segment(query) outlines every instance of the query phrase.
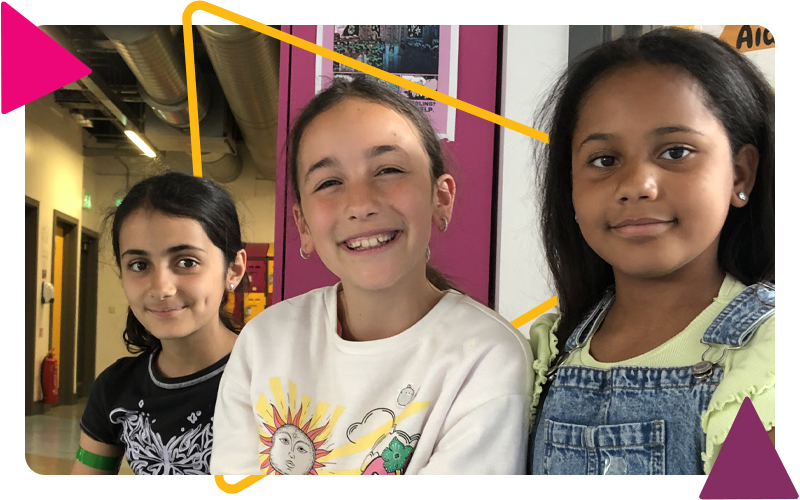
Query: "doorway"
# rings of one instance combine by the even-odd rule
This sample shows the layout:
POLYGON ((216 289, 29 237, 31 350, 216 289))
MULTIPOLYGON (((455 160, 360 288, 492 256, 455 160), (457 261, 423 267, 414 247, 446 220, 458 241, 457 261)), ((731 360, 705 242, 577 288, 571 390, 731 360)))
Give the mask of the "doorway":
POLYGON ((73 404, 74 398, 75 352, 75 334, 77 299, 75 292, 77 284, 78 221, 72 217, 54 210, 53 231, 53 245, 52 282, 56 293, 51 309, 51 325, 50 348, 54 350, 58 365, 59 404, 73 404))
POLYGON ((39 202, 26 196, 25 201, 25 416, 33 414, 33 394, 35 355, 36 325, 36 313, 37 307, 36 300, 38 279, 37 274, 38 242, 39 202))
POLYGON ((78 398, 86 397, 95 377, 96 330, 98 277, 98 234, 93 231, 83 228, 81 232, 81 252, 79 278, 78 317, 75 389, 75 393, 78 398))

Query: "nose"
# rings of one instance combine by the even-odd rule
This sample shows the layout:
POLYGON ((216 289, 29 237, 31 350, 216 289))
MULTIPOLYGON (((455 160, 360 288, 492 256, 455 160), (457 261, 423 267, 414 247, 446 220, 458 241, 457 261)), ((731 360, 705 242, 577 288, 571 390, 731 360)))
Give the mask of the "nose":
POLYGON ((150 290, 149 293, 151 297, 158 300, 162 300, 174 295, 176 290, 174 280, 174 275, 169 269, 159 266, 155 266, 151 274, 150 290))
POLYGON ((365 220, 377 214, 379 209, 379 204, 377 194, 375 188, 365 181, 351 182, 346 194, 346 213, 349 220, 365 220))
POLYGON ((658 166, 652 164, 646 160, 640 161, 632 161, 619 170, 620 177, 617 189, 617 197, 620 202, 628 202, 642 200, 652 200, 656 199, 659 193, 658 178, 658 166))
POLYGON ((288 456, 289 454, 289 458, 293 460, 295 457, 295 455, 294 450, 290 450, 288 456))

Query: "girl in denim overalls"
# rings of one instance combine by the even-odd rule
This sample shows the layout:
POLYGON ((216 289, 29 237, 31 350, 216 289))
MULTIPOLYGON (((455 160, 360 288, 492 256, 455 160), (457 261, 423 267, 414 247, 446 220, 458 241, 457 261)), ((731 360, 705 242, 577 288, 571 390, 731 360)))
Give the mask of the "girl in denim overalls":
POLYGON ((559 299, 560 313, 542 317, 530 329, 536 375, 534 394, 536 424, 531 436, 529 472, 538 474, 708 474, 744 398, 749 397, 774 441, 774 92, 759 73, 742 55, 710 35, 666 27, 637 38, 608 42, 573 62, 550 98, 545 129, 550 131, 550 146, 542 151, 544 168, 541 176, 543 241, 559 299))

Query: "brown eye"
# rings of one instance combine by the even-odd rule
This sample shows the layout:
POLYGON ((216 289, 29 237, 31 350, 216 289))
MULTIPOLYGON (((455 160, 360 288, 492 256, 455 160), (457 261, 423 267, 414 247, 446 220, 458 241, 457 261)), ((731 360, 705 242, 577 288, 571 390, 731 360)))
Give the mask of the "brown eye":
POLYGON ((607 155, 603 155, 595 158, 591 161, 591 164, 596 167, 605 168, 613 166, 616 162, 616 158, 612 156, 607 155))
POLYGON ((660 158, 672 160, 677 160, 688 156, 691 152, 688 148, 682 147, 674 147, 668 149, 660 155, 660 158))
POLYGON ((184 259, 180 259, 177 263, 178 268, 192 268, 198 265, 199 264, 196 260, 188 258, 182 258, 184 259))
POLYGON ((146 270, 147 266, 148 265, 144 262, 140 261, 134 261, 130 263, 129 263, 127 267, 132 271, 136 272, 140 272, 146 270))

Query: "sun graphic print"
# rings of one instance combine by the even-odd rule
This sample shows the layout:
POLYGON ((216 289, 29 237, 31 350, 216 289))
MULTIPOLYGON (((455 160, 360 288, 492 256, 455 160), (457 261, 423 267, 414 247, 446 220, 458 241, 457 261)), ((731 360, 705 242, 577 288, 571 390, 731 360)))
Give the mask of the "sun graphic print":
POLYGON ((280 475, 317 475, 316 470, 325 466, 317 460, 327 455, 331 452, 321 448, 325 443, 325 439, 319 439, 322 432, 326 430, 327 424, 309 431, 312 421, 308 420, 300 429, 300 412, 292 420, 291 409, 288 413, 286 421, 282 420, 278 410, 272 405, 275 427, 263 423, 271 437, 260 435, 261 442, 267 447, 261 454, 263 460, 260 467, 268 475, 274 473, 280 475))
POLYGON ((285 396, 279 379, 273 378, 270 383, 275 404, 269 403, 263 394, 259 399, 256 409, 262 420, 260 431, 260 441, 265 447, 260 453, 260 468, 267 475, 316 475, 318 469, 325 467, 325 458, 331 451, 325 448, 326 441, 336 421, 344 408, 337 406, 330 417, 327 416, 329 405, 324 403, 318 403, 312 414, 310 410, 312 399, 304 394, 298 405, 296 399, 296 386, 289 381, 288 402, 285 396))

